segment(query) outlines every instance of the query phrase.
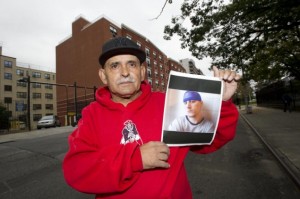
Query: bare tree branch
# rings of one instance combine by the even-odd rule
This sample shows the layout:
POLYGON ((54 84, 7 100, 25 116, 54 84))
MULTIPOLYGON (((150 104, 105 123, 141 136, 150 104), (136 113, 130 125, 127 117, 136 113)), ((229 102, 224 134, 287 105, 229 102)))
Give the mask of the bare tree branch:
POLYGON ((161 11, 157 17, 151 19, 149 20, 154 20, 159 18, 163 11, 166 6, 166 5, 169 1, 170 5, 172 2, 172 0, 165 0, 164 6, 163 7, 161 11))

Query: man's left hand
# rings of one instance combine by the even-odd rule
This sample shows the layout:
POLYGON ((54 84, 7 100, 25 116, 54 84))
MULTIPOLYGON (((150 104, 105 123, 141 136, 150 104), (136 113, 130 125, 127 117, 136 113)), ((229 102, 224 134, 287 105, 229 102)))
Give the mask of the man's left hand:
POLYGON ((217 67, 213 66, 214 77, 218 77, 222 80, 223 80, 224 89, 223 90, 223 95, 222 100, 225 101, 229 100, 233 95, 235 92, 237 88, 237 81, 242 77, 234 71, 228 70, 229 69, 223 70, 219 70, 217 67))

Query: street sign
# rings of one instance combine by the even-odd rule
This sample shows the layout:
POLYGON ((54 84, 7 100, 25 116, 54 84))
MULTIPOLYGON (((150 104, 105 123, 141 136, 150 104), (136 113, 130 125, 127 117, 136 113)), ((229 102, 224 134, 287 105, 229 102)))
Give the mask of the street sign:
POLYGON ((16 102, 16 111, 24 111, 24 102, 20 101, 22 102, 16 102))

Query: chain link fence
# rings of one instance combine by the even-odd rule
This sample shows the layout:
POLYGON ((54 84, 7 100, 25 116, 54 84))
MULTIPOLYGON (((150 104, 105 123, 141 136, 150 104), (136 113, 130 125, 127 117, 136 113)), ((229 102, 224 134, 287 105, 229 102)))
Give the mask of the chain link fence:
POLYGON ((284 108, 284 103, 283 96, 288 95, 291 99, 291 109, 294 110, 300 111, 300 81, 298 80, 282 80, 273 83, 269 85, 262 88, 256 92, 257 105, 259 106, 275 108, 284 108))

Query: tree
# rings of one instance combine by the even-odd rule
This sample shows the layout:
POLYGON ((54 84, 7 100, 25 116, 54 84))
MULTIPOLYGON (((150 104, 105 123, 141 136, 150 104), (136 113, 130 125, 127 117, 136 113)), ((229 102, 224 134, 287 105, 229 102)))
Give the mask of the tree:
POLYGON ((9 129, 10 125, 9 120, 9 113, 6 109, 5 107, 0 104, 0 129, 9 129))
POLYGON ((164 34, 164 38, 168 40, 176 34, 180 37, 182 48, 188 48, 196 58, 201 59, 209 55, 213 60, 213 64, 223 68, 237 69, 242 71, 246 81, 252 79, 256 81, 269 80, 274 80, 284 76, 293 76, 300 80, 300 0, 231 0, 227 1, 221 0, 185 0, 181 7, 181 15, 172 18, 171 25, 165 26, 164 34))

